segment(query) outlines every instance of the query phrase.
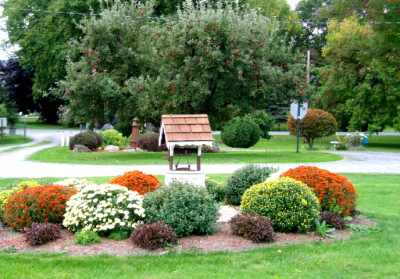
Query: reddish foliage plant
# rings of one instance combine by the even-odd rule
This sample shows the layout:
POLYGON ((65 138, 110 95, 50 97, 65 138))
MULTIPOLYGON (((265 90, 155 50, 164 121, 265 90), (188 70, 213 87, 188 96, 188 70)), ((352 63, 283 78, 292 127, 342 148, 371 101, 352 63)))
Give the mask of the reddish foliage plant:
POLYGON ((153 175, 144 174, 143 172, 139 171, 131 171, 125 173, 122 175, 112 179, 107 183, 111 184, 115 184, 127 187, 129 190, 136 191, 140 194, 145 194, 149 192, 155 191, 158 186, 161 186, 161 182, 153 175))
POLYGON ((77 189, 67 186, 48 185, 44 186, 27 188, 11 197, 4 211, 4 219, 7 224, 17 230, 20 230, 26 227, 30 227, 33 222, 37 222, 42 223, 46 222, 55 223, 60 223, 62 222, 66 207, 66 203, 72 195, 77 193, 77 189))
MULTIPOLYGON (((304 137, 307 141, 310 149, 313 147, 314 139, 319 138, 325 137, 334 134, 337 130, 337 124, 336 120, 333 115, 328 112, 318 109, 308 109, 306 115, 300 122, 300 136, 304 137)), ((291 115, 288 119, 287 124, 288 131, 294 136, 297 132, 297 120, 292 117, 291 115)))
POLYGON ((353 185, 349 182, 347 178, 336 173, 333 173, 316 167, 308 166, 301 166, 282 173, 280 177, 290 177, 303 182, 313 189, 320 202, 321 210, 336 212, 343 216, 349 216, 356 207, 357 195, 353 185))

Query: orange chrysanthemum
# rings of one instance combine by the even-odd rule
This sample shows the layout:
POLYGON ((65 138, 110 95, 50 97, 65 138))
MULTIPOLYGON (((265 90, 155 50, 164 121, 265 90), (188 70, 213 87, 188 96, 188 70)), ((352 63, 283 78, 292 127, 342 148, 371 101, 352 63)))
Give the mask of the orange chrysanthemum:
POLYGON ((280 177, 290 177, 303 182, 313 189, 319 200, 320 204, 322 210, 332 210, 337 206, 339 213, 343 216, 349 216, 356 207, 357 195, 354 187, 347 178, 336 173, 333 173, 316 167, 308 166, 301 166, 282 173, 280 177))
POLYGON ((131 171, 125 173, 122 175, 112 179, 107 183, 111 184, 115 184, 126 187, 130 190, 135 191, 142 195, 156 190, 160 185, 161 187, 161 182, 153 175, 144 174, 143 172, 139 171, 131 171))

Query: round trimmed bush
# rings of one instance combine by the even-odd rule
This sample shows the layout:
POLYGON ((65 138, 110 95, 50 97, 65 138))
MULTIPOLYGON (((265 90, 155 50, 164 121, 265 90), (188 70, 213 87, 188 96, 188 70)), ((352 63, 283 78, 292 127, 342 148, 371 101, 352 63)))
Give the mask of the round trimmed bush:
POLYGON ((112 179, 107 183, 111 184, 115 184, 126 187, 130 190, 138 192, 140 194, 145 194, 149 192, 155 191, 157 188, 161 186, 161 182, 153 175, 149 175, 144 173, 140 171, 131 171, 123 174, 123 175, 116 177, 112 179))
MULTIPOLYGON (((336 120, 332 114, 328 112, 318 109, 308 109, 306 115, 300 122, 300 136, 306 139, 310 149, 313 147, 314 139, 319 138, 326 137, 334 134, 337 130, 337 124, 336 120)), ((290 115, 287 122, 287 128, 291 135, 297 135, 297 119, 290 115)))
POLYGON ((84 131, 86 132, 79 133, 72 137, 70 140, 69 147, 71 151, 77 143, 85 146, 92 150, 94 150, 100 147, 103 143, 101 135, 95 132, 91 131, 84 131))
POLYGON ((153 222, 162 221, 173 229, 177 234, 180 237, 192 234, 203 235, 210 234, 214 232, 219 213, 218 211, 219 207, 213 197, 209 194, 205 188, 195 186, 191 184, 175 181, 167 186, 159 188, 155 191, 144 195, 144 201, 143 206, 145 209, 146 221, 151 223, 153 222))
POLYGON ((70 198, 72 196, 77 193, 77 189, 67 186, 47 185, 45 186, 31 187, 27 188, 12 196, 9 200, 4 211, 4 219, 7 224, 17 230, 21 230, 25 227, 31 226, 32 222, 45 223, 45 222, 54 223, 62 223, 63 217, 66 207, 66 203, 70 198))
POLYGON ((352 210, 355 210, 358 196, 357 195, 354 186, 349 182, 347 178, 336 173, 333 173, 316 167, 308 166, 301 166, 282 173, 280 177, 290 177, 303 182, 309 186, 314 191, 320 202, 321 209, 325 211, 337 212, 342 216, 347 216, 351 215, 352 210))
POLYGON ((272 227, 272 222, 270 218, 263 216, 251 213, 241 213, 234 216, 230 221, 230 226, 233 234, 245 237, 250 239, 254 242, 258 243, 263 242, 272 242, 276 240, 276 235, 272 227))
POLYGON ((159 133, 149 133, 141 136, 140 137, 138 141, 138 147, 145 150, 153 152, 159 152, 167 149, 165 145, 163 146, 159 146, 159 133))
POLYGON ((276 180, 262 183, 253 186, 246 191, 243 196, 241 207, 241 212, 249 212, 272 218, 275 231, 286 232, 307 232, 314 226, 319 217, 320 210, 317 198, 310 188, 302 182, 289 178, 280 178, 276 180))
POLYGON ((177 244, 177 236, 175 232, 168 226, 164 222, 160 221, 159 222, 139 225, 132 233, 132 241, 138 246, 142 248, 150 250, 154 250, 168 246, 175 245, 177 244))
POLYGON ((260 130, 257 124, 249 119, 243 118, 236 118, 231 120, 226 124, 221 133, 221 139, 224 144, 230 147, 248 148, 254 145, 259 141, 260 135, 260 130))
POLYGON ((9 198, 13 196, 15 194, 29 187, 37 187, 41 185, 36 182, 37 181, 22 181, 16 185, 10 187, 0 192, 0 221, 3 221, 3 215, 5 207, 8 202, 9 198))
POLYGON ((265 139, 270 139, 272 135, 269 135, 269 130, 270 132, 273 127, 275 121, 271 114, 268 113, 263 110, 256 110, 252 113, 248 113, 245 117, 257 124, 260 130, 260 136, 265 139))
POLYGON ((243 193, 249 188, 253 185, 260 183, 265 180, 273 173, 277 171, 277 169, 270 167, 264 167, 251 164, 235 171, 232 175, 228 177, 226 185, 226 198, 229 203, 235 205, 240 205, 243 193))
POLYGON ((115 231, 126 231, 130 233, 136 226, 137 222, 143 219, 144 215, 144 210, 142 206, 142 197, 137 192, 131 191, 122 186, 109 184, 101 185, 89 185, 85 187, 77 194, 72 197, 67 203, 68 206, 64 217, 63 225, 72 231, 87 231, 91 230, 102 235, 107 235, 115 231))

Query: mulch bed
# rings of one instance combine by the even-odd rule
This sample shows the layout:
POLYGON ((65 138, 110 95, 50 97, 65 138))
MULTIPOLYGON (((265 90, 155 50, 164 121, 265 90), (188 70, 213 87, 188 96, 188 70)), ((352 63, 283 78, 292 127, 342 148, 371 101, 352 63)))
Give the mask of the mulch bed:
MULTIPOLYGON (((15 247, 18 253, 67 253, 71 255, 87 255, 110 254, 121 256, 151 254, 162 254, 167 252, 163 249, 152 251, 145 250, 135 246, 130 238, 123 240, 114 240, 102 238, 101 243, 85 246, 74 243, 75 235, 67 230, 63 228, 60 239, 37 246, 32 246, 27 243, 23 234, 14 231, 10 228, 0 223, 0 250, 9 247, 15 247)), ((190 236, 179 239, 179 245, 173 248, 178 251, 188 251, 205 253, 219 251, 232 251, 236 252, 246 250, 256 249, 261 247, 291 243, 300 243, 320 241, 331 242, 336 240, 317 235, 294 233, 277 233, 278 238, 276 242, 272 243, 254 243, 250 240, 232 234, 230 228, 229 223, 218 223, 218 233, 207 236, 190 236)), ((375 226, 378 222, 361 217, 356 217, 348 223, 359 225, 375 226)), ((336 230, 334 234, 338 240, 348 239, 353 233, 349 230, 344 230, 340 231, 336 230)))

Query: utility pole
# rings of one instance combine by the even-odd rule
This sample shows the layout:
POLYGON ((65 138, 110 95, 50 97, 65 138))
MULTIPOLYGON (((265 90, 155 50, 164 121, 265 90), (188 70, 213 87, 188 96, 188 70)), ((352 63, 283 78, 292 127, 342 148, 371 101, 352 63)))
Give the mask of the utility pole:
POLYGON ((310 84, 310 50, 308 50, 307 53, 307 84, 310 84))

